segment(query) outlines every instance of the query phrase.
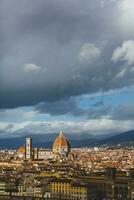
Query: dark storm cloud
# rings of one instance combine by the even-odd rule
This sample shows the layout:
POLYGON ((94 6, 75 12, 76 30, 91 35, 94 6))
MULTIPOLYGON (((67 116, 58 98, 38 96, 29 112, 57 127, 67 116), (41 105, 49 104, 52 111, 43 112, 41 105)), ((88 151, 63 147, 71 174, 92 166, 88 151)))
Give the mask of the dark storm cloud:
POLYGON ((111 118, 118 120, 118 119, 121 120, 134 120, 134 103, 124 103, 126 104, 122 104, 117 107, 114 109, 113 110, 111 113, 111 118))
POLYGON ((40 113, 44 114, 48 114, 52 116, 65 115, 69 114, 76 117, 83 116, 84 116, 89 119, 96 119, 101 118, 108 115, 111 111, 112 107, 111 106, 107 106, 101 105, 101 107, 97 105, 93 107, 85 108, 83 108, 79 106, 77 100, 73 98, 68 99, 70 100, 65 100, 54 102, 45 103, 41 103, 36 106, 35 106, 34 110, 40 113))
POLYGON ((60 101, 56 102, 42 103, 38 104, 35 108, 35 111, 39 111, 37 112, 53 115, 62 115, 67 114, 77 109, 77 105, 75 100, 73 99, 68 100, 70 101, 60 101))
MULTIPOLYGON (((59 0, 55 1, 49 0, 44 1, 26 0, 21 1, 15 0, 1 0, 0 5, 1 13, 0 26, 3 28, 0 31, 0 41, 2 42, 0 48, 0 108, 10 108, 22 106, 28 106, 38 104, 44 102, 43 107, 44 111, 54 115, 58 111, 48 110, 46 105, 51 104, 58 107, 57 102, 59 101, 65 109, 67 114, 68 110, 74 106, 73 102, 67 106, 64 106, 64 101, 69 101, 70 97, 88 93, 96 92, 100 90, 108 91, 110 89, 114 89, 121 88, 125 86, 133 84, 133 74, 127 71, 120 75, 122 68, 122 64, 114 63, 111 59, 114 49, 121 44, 121 38, 125 41, 116 23, 118 15, 116 2, 108 1, 103 5, 100 0, 83 0, 65 1, 59 0)), ((77 108, 77 113, 84 112, 77 108)), ((59 108, 61 115, 64 111, 59 108)))

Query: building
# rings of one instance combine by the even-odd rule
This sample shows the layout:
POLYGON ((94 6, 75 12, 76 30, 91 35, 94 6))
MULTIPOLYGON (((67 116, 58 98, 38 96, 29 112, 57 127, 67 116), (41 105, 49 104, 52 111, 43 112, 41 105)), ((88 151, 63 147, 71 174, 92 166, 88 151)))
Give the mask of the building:
POLYGON ((36 160, 38 160, 39 156, 39 149, 38 148, 34 148, 33 151, 33 153, 34 157, 32 157, 36 160))
POLYGON ((87 184, 78 182, 74 182, 73 180, 69 179, 56 179, 52 181, 51 181, 50 185, 51 197, 55 199, 63 199, 67 200, 68 199, 83 200, 87 200, 88 198, 88 189, 87 184))
POLYGON ((17 156, 20 158, 24 159, 25 157, 25 147, 21 146, 23 147, 20 147, 17 151, 17 156))
POLYGON ((56 138, 53 144, 53 153, 55 154, 59 154, 61 156, 68 156, 69 152, 70 154, 71 147, 69 142, 67 138, 65 137, 63 132, 60 132, 59 136, 56 138))
POLYGON ((25 157, 27 160, 32 159, 32 138, 26 138, 25 151, 25 157))
POLYGON ((88 200, 88 189, 87 184, 81 183, 74 183, 72 184, 70 190, 71 188, 71 193, 70 191, 71 195, 71 198, 77 200, 88 200))
POLYGON ((106 199, 125 200, 134 200, 134 177, 130 175, 131 176, 127 176, 125 172, 118 172, 118 174, 114 168, 110 169, 108 169, 106 170, 106 174, 92 174, 88 176, 83 176, 83 179, 81 176, 81 181, 86 181, 84 182, 88 183, 89 187, 91 190, 92 191, 89 196, 90 198, 90 200, 99 199, 97 198, 101 197, 101 199, 106 198, 106 199))
POLYGON ((54 159, 54 155, 51 149, 44 149, 40 148, 38 151, 38 159, 45 160, 50 159, 54 159))
POLYGON ((22 196, 23 194, 23 185, 15 180, 16 179, 12 180, 10 177, 6 177, 4 178, 0 177, 0 196, 12 195, 17 196, 22 196))
POLYGON ((65 137, 63 132, 60 132, 59 136, 54 141, 52 149, 40 148, 34 147, 36 148, 32 148, 32 138, 26 138, 25 145, 25 147, 20 147, 17 151, 17 155, 18 157, 23 159, 24 157, 27 160, 46 160, 50 159, 50 160, 59 158, 63 157, 66 158, 70 155, 71 149, 70 143, 69 142, 67 138, 65 137))

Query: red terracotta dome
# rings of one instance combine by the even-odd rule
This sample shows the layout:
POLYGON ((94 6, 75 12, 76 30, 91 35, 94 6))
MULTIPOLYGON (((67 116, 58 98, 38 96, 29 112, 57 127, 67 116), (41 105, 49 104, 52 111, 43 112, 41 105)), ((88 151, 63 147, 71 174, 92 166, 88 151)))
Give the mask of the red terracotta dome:
POLYGON ((18 153, 25 154, 25 147, 21 146, 23 147, 20 147, 17 151, 18 153))
POLYGON ((65 137, 63 132, 60 132, 59 136, 56 138, 53 144, 53 152, 57 153, 66 152, 64 153, 69 153, 71 146, 70 148, 70 144, 67 138, 65 137))

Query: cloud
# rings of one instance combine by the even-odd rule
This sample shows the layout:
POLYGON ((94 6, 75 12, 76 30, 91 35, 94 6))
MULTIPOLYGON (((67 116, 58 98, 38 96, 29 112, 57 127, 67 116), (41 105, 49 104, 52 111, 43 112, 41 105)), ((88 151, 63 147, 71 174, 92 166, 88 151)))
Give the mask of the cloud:
POLYGON ((115 74, 111 72, 112 68, 109 62, 109 55, 111 51, 111 43, 120 35, 116 28, 115 20, 113 20, 116 16, 116 3, 106 2, 104 8, 101 7, 100 0, 89 1, 87 0, 83 3, 81 0, 67 1, 63 3, 59 0, 56 2, 49 0, 44 1, 40 0, 38 2, 34 0, 27 1, 25 0, 19 4, 17 0, 9 1, 11 0, 1 1, 0 23, 1 27, 0 34, 0 40, 2 43, 0 50, 0 97, 0 108, 15 108, 21 106, 30 106, 38 104, 41 102, 52 102, 63 101, 70 98, 72 96, 77 96, 85 94, 89 94, 97 92, 101 89, 106 90, 123 87, 124 83, 120 82, 120 84, 111 81, 115 74), (82 62, 78 62, 78 55, 79 55, 82 62), (107 74, 111 73, 111 75, 108 81, 107 74), (103 48, 101 48, 103 43, 107 45, 103 48), (96 61, 97 58, 97 62, 90 63, 92 61, 96 61), (47 71, 45 70, 45 66, 47 66, 47 71))
POLYGON ((99 58, 99 57, 101 53, 101 49, 95 46, 95 44, 89 43, 85 43, 85 45, 84 43, 80 49, 79 55, 79 59, 81 62, 85 62, 90 63, 93 61, 94 61, 99 58))
POLYGON ((33 72, 37 73, 37 72, 41 71, 41 67, 35 64, 29 64, 31 63, 27 64, 24 64, 23 69, 24 67, 25 72, 33 72))
POLYGON ((74 110, 78 110, 77 103, 75 99, 73 98, 72 98, 69 100, 60 101, 56 102, 42 103, 41 103, 36 106, 35 107, 35 111, 38 111, 40 113, 49 114, 53 116, 54 115, 60 115, 69 114, 69 113, 71 114, 74 110))
POLYGON ((126 37, 133 37, 134 29, 134 14, 133 16, 134 8, 134 4, 133 0, 120 0, 118 3, 119 10, 118 10, 120 17, 116 20, 120 22, 118 24, 122 31, 121 35, 125 34, 126 35, 128 36, 126 37))
POLYGON ((12 138, 12 130, 14 126, 13 124, 9 123, 4 123, 0 122, 0 137, 4 137, 4 139, 7 135, 9 138, 10 134, 12 138))
POLYGON ((21 121, 21 120, 23 121, 29 119, 31 119, 37 115, 36 111, 31 111, 33 110, 27 111, 23 108, 16 108, 14 109, 1 109, 0 112, 0 121, 21 121))
POLYGON ((118 107, 114 108, 112 112, 109 114, 111 114, 111 118, 117 120, 134 120, 134 103, 132 102, 126 102, 126 103, 118 105, 118 107))
MULTIPOLYGON (((104 1, 102 7, 100 0, 85 0, 85 3, 81 0, 67 1, 63 3, 61 0, 54 1, 50 0, 38 0, 24 0, 21 3, 16 0, 1 1, 0 23, 1 27, 0 34, 0 40, 1 44, 0 49, 0 108, 16 108, 22 106, 34 106, 44 101, 45 112, 48 112, 45 105, 52 105, 67 101, 73 97, 89 94, 93 94, 101 91, 106 92, 123 88, 134 84, 133 74, 128 72, 122 72, 122 66, 110 61, 113 50, 120 46, 121 41, 133 41, 120 27, 118 23, 121 22, 122 16, 117 11, 123 12, 120 5, 122 1, 104 1), (41 73, 33 73, 38 71, 41 73)), ((80 113, 85 111, 78 110, 80 113)), ((64 111, 58 111, 62 113, 64 111)))
POLYGON ((116 75, 115 78, 119 79, 124 77, 127 71, 127 69, 126 68, 122 68, 116 75))
POLYGON ((4 123, 0 122, 0 131, 4 131, 2 130, 6 131, 10 129, 10 130, 13 129, 14 125, 13 127, 13 124, 8 123, 4 123))
POLYGON ((98 102, 94 105, 93 106, 95 107, 90 106, 85 108, 80 106, 77 100, 78 99, 72 98, 71 99, 62 101, 46 103, 41 103, 34 107, 34 111, 41 114, 49 114, 50 116, 54 116, 67 115, 73 117, 84 117, 90 119, 98 119, 103 118, 103 117, 108 115, 111 110, 111 106, 106 106, 102 105, 102 102, 98 102))
POLYGON ((120 61, 124 61, 127 62, 128 65, 130 65, 134 64, 134 40, 127 40, 129 41, 124 41, 121 47, 116 48, 113 53, 112 60, 112 61, 116 62, 120 61))
POLYGON ((54 133, 58 132, 57 133, 61 130, 62 130, 66 133, 78 134, 79 133, 99 134, 111 133, 116 132, 121 132, 132 129, 134 128, 134 121, 132 120, 125 121, 106 119, 94 119, 96 120, 76 121, 55 121, 39 122, 41 121, 36 122, 26 121, 28 122, 15 123, 11 124, 10 130, 7 131, 7 127, 9 126, 9 123, 4 123, 3 125, 0 121, 0 132, 1 130, 4 135, 4 133, 10 135, 10 137, 23 136, 27 135, 28 134, 37 134, 54 133), (4 129, 5 126, 5 131, 4 129))

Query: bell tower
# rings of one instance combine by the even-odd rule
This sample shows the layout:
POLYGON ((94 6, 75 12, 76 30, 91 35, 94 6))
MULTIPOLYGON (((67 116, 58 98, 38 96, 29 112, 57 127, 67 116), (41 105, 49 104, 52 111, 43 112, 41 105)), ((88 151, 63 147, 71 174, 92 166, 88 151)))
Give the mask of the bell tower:
POLYGON ((32 138, 26 138, 25 151, 25 159, 30 160, 28 159, 32 159, 32 138))

